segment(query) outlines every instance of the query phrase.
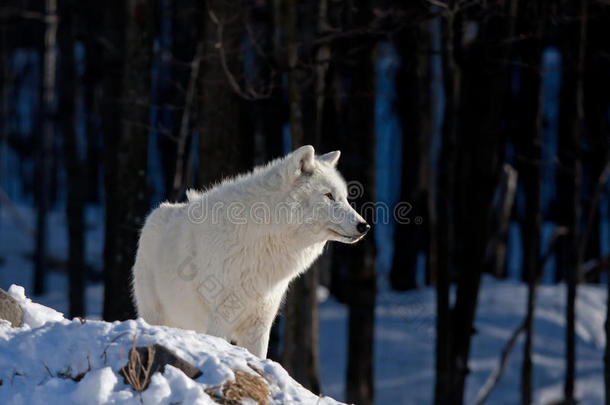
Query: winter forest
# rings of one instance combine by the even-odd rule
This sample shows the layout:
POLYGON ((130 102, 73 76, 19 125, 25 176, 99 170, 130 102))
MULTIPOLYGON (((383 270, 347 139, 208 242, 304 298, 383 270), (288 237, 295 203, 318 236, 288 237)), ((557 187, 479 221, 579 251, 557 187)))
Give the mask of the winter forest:
MULTIPOLYGON (((0 8, 0 289, 20 285, 31 299, 63 313, 67 319, 122 321, 137 318, 131 295, 131 274, 141 229, 148 213, 164 201, 185 201, 187 189, 203 189, 311 143, 319 154, 341 149, 338 168, 348 183, 351 203, 373 228, 358 244, 328 243, 322 256, 289 289, 272 330, 268 355, 309 391, 354 404, 610 404, 610 293, 610 2, 603 0, 155 0, 2 0, 0 8)), ((0 369, 10 367, 11 346, 0 345, 0 369)), ((0 374, 0 399, 7 388, 7 380, 0 374)))

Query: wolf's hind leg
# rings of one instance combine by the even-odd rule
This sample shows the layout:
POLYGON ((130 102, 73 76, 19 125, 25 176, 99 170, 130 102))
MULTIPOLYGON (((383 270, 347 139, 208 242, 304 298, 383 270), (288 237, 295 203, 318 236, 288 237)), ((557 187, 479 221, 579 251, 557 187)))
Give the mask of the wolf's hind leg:
POLYGON ((134 299, 138 317, 141 317, 150 324, 165 324, 167 320, 160 302, 155 290, 154 279, 153 273, 140 268, 141 269, 134 269, 134 299))

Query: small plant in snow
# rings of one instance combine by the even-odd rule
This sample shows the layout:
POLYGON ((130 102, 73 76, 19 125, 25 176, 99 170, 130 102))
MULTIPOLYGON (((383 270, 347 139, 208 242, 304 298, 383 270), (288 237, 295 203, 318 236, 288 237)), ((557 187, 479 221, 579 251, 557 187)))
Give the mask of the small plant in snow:
POLYGON ((120 370, 120 374, 124 377, 127 383, 133 387, 136 392, 140 393, 146 389, 150 382, 152 365, 154 360, 155 350, 152 345, 148 345, 148 354, 145 365, 143 361, 142 357, 136 348, 136 336, 134 335, 131 349, 129 353, 127 364, 120 370))

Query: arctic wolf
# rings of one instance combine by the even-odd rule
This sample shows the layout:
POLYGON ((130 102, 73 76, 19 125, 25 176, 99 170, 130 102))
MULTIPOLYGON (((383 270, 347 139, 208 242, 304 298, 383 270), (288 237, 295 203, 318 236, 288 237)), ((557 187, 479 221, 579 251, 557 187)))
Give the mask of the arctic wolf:
POLYGON ((163 203, 149 215, 142 230, 133 275, 133 292, 138 314, 149 323, 183 328, 224 338, 246 348, 258 357, 266 357, 270 328, 290 282, 305 271, 322 252, 326 241, 353 243, 363 238, 371 226, 348 204, 346 183, 335 168, 341 152, 335 151, 316 157, 313 146, 303 146, 285 157, 255 169, 250 173, 226 180, 204 192, 188 191, 188 202, 175 204, 163 203))

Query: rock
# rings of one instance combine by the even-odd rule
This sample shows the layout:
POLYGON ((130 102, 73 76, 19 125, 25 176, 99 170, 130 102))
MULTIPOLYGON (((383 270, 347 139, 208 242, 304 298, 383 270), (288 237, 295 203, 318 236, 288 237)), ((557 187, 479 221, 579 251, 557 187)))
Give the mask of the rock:
POLYGON ((165 365, 168 364, 181 370, 186 375, 192 379, 196 379, 203 374, 200 370, 161 344, 156 344, 151 347, 147 346, 136 347, 135 349, 140 357, 132 356, 134 348, 129 351, 128 362, 119 372, 124 378, 126 384, 130 384, 139 392, 147 388, 150 378, 155 372, 159 371, 163 373, 165 365), (140 381, 131 381, 135 378, 129 378, 129 371, 130 367, 132 371, 131 376, 138 375, 140 381), (149 350, 152 348, 153 355, 152 364, 149 361, 149 350), (150 367, 150 371, 146 373, 142 372, 150 367))
POLYGON ((13 327, 18 327, 22 325, 23 321, 23 315, 22 310, 18 302, 5 291, 2 289, 0 289, 0 319, 3 319, 9 321, 13 327))

